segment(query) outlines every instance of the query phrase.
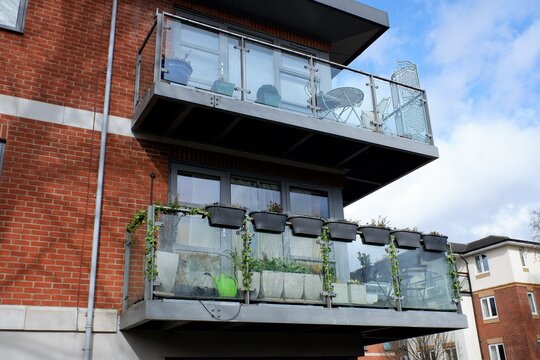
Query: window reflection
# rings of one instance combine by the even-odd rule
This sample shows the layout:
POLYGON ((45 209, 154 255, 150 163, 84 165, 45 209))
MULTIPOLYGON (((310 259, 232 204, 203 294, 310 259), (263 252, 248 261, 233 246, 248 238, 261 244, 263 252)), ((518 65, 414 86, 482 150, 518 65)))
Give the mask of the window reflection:
POLYGON ((280 185, 277 183, 257 180, 237 177, 233 177, 231 180, 231 202, 247 208, 251 210, 267 210, 270 203, 275 203, 280 204, 280 185))
POLYGON ((220 181, 219 177, 202 174, 179 172, 177 176, 177 194, 179 202, 186 203, 204 205, 220 202, 220 181))
POLYGON ((314 190, 295 187, 291 187, 290 192, 291 212, 295 214, 329 218, 328 192, 322 191, 314 190))

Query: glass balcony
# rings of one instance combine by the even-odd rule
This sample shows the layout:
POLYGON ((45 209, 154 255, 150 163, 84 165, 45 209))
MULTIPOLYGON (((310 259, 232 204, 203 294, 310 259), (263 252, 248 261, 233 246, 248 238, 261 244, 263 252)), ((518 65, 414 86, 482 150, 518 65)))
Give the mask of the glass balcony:
MULTIPOLYGON (((136 73, 135 96, 135 114, 142 114, 148 103, 145 97, 151 95, 153 86, 159 82, 209 92, 258 106, 269 107, 314 119, 343 124, 367 131, 400 137, 433 145, 424 90, 418 89, 419 83, 415 65, 404 62, 389 80, 305 54, 187 19, 167 14, 160 14, 139 51, 136 73)), ((214 99, 213 106, 219 106, 214 99)))
POLYGON ((320 238, 296 236, 288 225, 282 234, 257 232, 250 226, 247 233, 254 234, 251 243, 253 262, 252 268, 253 276, 248 300, 243 290, 242 265, 242 244, 241 233, 237 230, 209 226, 208 220, 200 215, 189 215, 183 211, 176 214, 161 214, 158 219, 160 227, 156 250, 148 249, 144 231, 134 234, 126 247, 126 270, 125 307, 143 300, 167 299, 204 300, 325 306, 415 310, 456 311, 445 252, 428 252, 420 248, 412 250, 398 249, 398 262, 401 297, 396 295, 391 267, 386 247, 363 244, 359 239, 350 243, 331 241, 329 261, 331 269, 333 290, 323 292, 323 265, 320 238), (157 277, 149 279, 148 263, 154 261, 157 277), (156 252, 153 261, 151 256, 151 250, 156 252))

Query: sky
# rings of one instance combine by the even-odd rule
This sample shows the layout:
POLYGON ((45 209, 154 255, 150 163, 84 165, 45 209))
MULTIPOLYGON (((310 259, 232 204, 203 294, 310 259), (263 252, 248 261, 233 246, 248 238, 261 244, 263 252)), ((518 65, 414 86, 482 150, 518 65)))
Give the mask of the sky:
POLYGON ((358 219, 362 224, 379 215, 386 216, 393 226, 398 228, 415 227, 424 232, 437 231, 449 236, 449 241, 466 243, 491 235, 501 235, 530 241, 533 235, 530 228, 531 210, 540 206, 540 1, 466 0, 447 1, 425 0, 369 0, 361 2, 387 12, 391 28, 353 62, 352 67, 389 78, 396 67, 396 60, 409 60, 418 66, 421 87, 426 90, 435 145, 439 149, 440 158, 345 208, 345 219, 358 219))

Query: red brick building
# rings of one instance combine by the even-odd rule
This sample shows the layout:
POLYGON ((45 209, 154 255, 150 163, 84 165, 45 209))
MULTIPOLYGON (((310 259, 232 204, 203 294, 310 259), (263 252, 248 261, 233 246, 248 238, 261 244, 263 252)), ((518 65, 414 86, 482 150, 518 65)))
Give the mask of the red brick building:
MULTIPOLYGON (((347 298, 342 309, 325 307, 319 291, 314 299, 308 299, 307 275, 301 275, 301 294, 293 302, 284 289, 276 298, 260 295, 253 306, 233 297, 220 302, 217 286, 204 273, 233 272, 223 253, 234 250, 235 232, 201 225, 204 219, 187 216, 178 219, 170 248, 163 234, 153 256, 160 278, 143 277, 144 241, 126 241, 126 227, 138 209, 148 206, 151 183, 149 173, 154 173, 153 200, 165 203, 180 198, 182 206, 200 207, 215 202, 241 205, 251 210, 265 209, 269 201, 280 203, 287 214, 343 219, 343 207, 438 157, 431 133, 424 92, 415 84, 401 84, 345 67, 389 27, 386 13, 355 2, 305 1, 244 2, 208 1, 20 0, 0 3, 7 10, 0 18, 0 243, 0 347, 6 358, 42 359, 83 357, 105 358, 250 357, 330 356, 347 359, 362 353, 363 345, 402 336, 387 329, 404 325, 424 331, 463 327, 464 316, 428 305, 418 316, 395 312, 383 285, 361 286, 364 296, 359 304, 347 298), (179 80, 181 59, 190 61, 188 80, 179 80), (447 317, 443 326, 429 320, 439 316, 447 317), (381 162, 388 163, 389 169, 378 169, 381 162), (381 314, 373 319, 373 308, 381 314)), ((256 235, 254 251, 319 268, 322 261, 316 240, 291 232, 288 225, 283 235, 256 235)), ((339 280, 346 284, 353 269, 348 262, 346 243, 334 241, 331 259, 339 280)), ((412 67, 404 67, 394 80, 412 67)))

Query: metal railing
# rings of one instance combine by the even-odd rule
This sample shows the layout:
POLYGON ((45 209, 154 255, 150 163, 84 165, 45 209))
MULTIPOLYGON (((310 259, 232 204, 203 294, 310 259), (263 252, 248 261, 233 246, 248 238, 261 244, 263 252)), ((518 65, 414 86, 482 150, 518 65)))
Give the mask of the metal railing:
POLYGON ((164 13, 158 13, 156 19, 138 52, 134 102, 136 108, 155 83, 163 81, 173 84, 201 89, 251 103, 278 108, 317 119, 337 122, 375 132, 407 138, 424 143, 433 144, 425 91, 418 88, 416 68, 413 64, 405 63, 393 75, 391 80, 370 74, 323 59, 262 41, 245 35, 225 30, 186 18, 164 13))

